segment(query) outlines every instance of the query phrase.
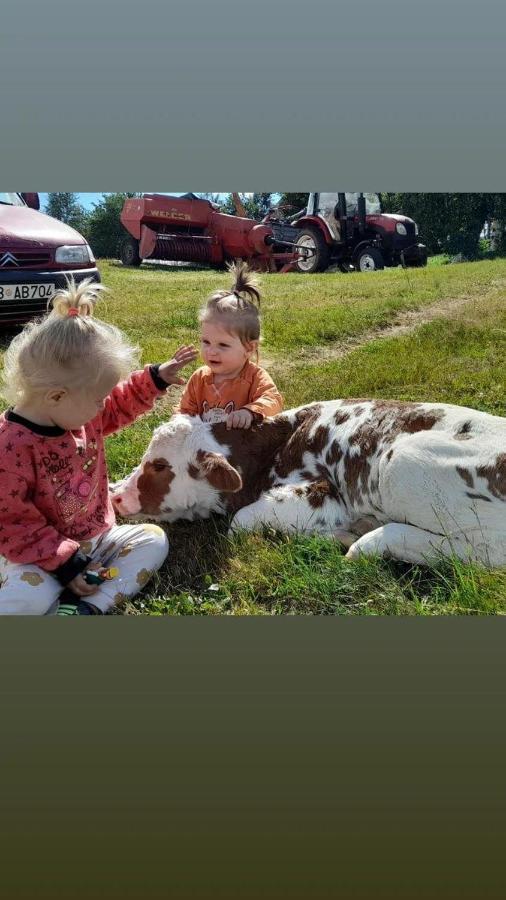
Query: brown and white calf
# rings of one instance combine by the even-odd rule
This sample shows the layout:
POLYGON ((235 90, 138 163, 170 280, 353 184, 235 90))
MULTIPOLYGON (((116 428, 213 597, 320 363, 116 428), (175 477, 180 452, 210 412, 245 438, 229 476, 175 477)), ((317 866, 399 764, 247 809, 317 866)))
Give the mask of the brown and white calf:
POLYGON ((442 554, 477 560, 491 567, 506 566, 506 419, 453 405, 373 400, 334 400, 292 409, 244 432, 179 414, 157 429, 139 466, 123 481, 112 487, 114 506, 122 516, 142 515, 164 521, 206 517, 212 512, 233 514, 232 528, 253 529, 265 524, 284 531, 315 532, 340 539, 350 547, 347 555, 378 554, 420 564, 442 554))

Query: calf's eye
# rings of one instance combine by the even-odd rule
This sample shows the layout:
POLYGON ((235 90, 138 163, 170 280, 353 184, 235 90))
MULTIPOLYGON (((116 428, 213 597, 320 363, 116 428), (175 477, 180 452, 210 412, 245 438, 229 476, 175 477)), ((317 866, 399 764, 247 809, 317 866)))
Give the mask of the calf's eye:
POLYGON ((165 463, 159 462, 155 462, 151 464, 154 470, 154 471, 158 472, 162 471, 167 468, 167 464, 165 463))

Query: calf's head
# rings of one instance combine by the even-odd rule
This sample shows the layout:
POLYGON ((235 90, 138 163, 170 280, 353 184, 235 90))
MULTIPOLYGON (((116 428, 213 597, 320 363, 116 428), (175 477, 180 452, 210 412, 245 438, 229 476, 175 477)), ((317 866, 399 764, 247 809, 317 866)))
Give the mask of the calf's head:
POLYGON ((121 482, 111 486, 112 503, 121 516, 148 516, 154 520, 172 521, 182 518, 206 517, 212 511, 224 511, 219 494, 239 491, 242 486, 241 476, 221 452, 222 448, 214 439, 209 425, 189 416, 176 415, 167 423, 157 428, 139 466, 121 482))

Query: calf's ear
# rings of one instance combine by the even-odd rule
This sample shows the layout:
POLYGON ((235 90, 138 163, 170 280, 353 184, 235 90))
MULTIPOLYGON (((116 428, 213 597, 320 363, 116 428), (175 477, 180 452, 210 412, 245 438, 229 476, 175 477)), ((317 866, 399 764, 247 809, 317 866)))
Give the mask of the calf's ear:
POLYGON ((223 492, 238 492, 242 487, 242 480, 237 470, 233 468, 222 454, 205 451, 198 451, 197 456, 198 469, 200 477, 204 478, 216 489, 223 492))

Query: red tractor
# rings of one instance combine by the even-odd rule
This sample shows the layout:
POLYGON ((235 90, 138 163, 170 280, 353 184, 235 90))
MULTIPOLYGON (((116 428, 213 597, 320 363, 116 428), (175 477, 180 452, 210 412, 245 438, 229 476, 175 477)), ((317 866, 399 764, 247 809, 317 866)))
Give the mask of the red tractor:
POLYGON ((424 266, 427 261, 427 251, 424 245, 417 242, 418 228, 413 220, 404 216, 382 213, 378 194, 356 193, 310 193, 307 207, 286 221, 282 220, 280 210, 273 209, 261 222, 248 218, 237 194, 233 195, 237 212, 235 216, 222 213, 216 204, 192 194, 175 197, 158 194, 149 194, 126 200, 120 218, 128 234, 122 242, 120 253, 124 265, 138 266, 146 259, 195 262, 218 266, 237 258, 247 259, 252 267, 262 271, 285 272, 294 269, 304 273, 323 272, 330 264, 337 264, 344 271, 369 271, 382 269, 386 266, 424 266))
POLYGON ((119 251, 123 265, 138 266, 146 259, 195 262, 218 266, 237 258, 248 259, 252 267, 264 271, 287 271, 294 267, 297 257, 295 246, 297 231, 290 226, 221 213, 216 204, 191 194, 176 197, 158 194, 144 194, 141 198, 127 198, 120 216, 121 223, 129 233, 122 242, 119 251))
POLYGON ((413 220, 403 215, 382 213, 379 195, 375 193, 310 193, 307 207, 288 220, 297 230, 296 248, 298 252, 295 268, 301 272, 312 273, 324 271, 330 264, 337 264, 344 271, 370 271, 382 269, 386 266, 425 266, 427 262, 427 248, 417 241, 418 227, 413 220))

